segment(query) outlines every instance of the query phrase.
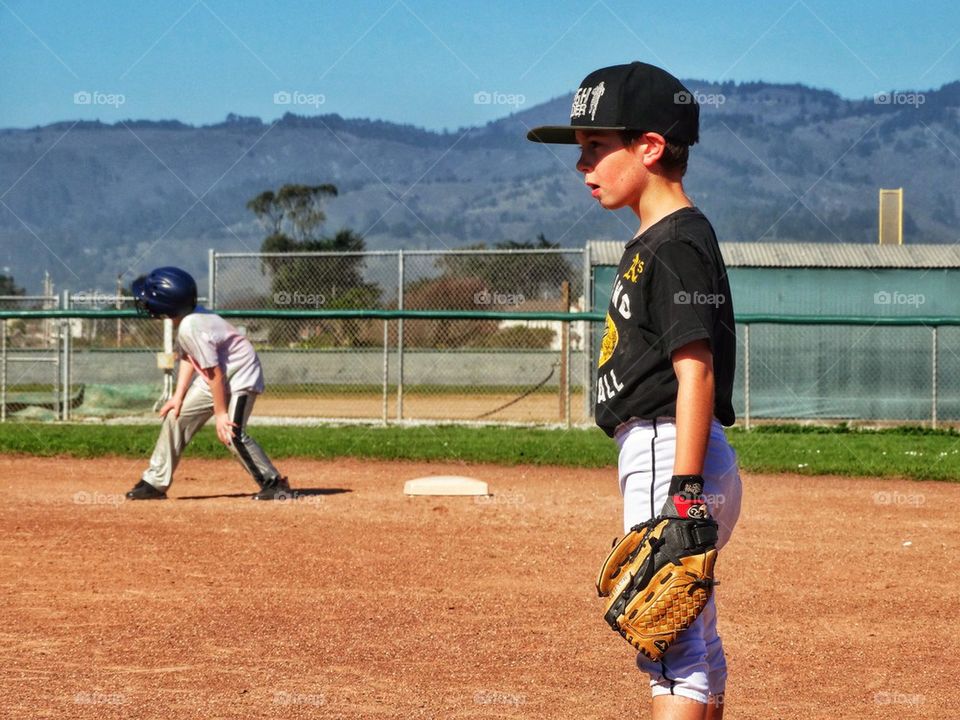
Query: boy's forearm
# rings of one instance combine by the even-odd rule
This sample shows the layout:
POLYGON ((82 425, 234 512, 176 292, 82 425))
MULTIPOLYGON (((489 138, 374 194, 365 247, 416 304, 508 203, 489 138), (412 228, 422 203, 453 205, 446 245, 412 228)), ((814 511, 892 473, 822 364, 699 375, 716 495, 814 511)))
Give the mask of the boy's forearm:
POLYGON ((674 474, 681 475, 702 474, 713 416, 714 392, 714 379, 711 356, 699 354, 685 357, 675 360, 674 365, 678 380, 678 391, 676 403, 676 417, 677 437, 674 467, 674 474))
POLYGON ((190 362, 185 359, 181 359, 179 363, 178 377, 173 397, 180 400, 184 398, 187 391, 193 378, 194 373, 194 369, 190 362))
POLYGON ((702 474, 713 414, 712 396, 713 392, 712 376, 709 383, 705 382, 701 385, 702 390, 695 390, 681 382, 677 400, 677 438, 674 469, 674 474, 681 475, 702 474))
POLYGON ((226 383, 226 379, 219 367, 216 369, 213 376, 210 380, 210 385, 211 393, 213 400, 214 412, 217 416, 228 413, 228 393, 226 383))

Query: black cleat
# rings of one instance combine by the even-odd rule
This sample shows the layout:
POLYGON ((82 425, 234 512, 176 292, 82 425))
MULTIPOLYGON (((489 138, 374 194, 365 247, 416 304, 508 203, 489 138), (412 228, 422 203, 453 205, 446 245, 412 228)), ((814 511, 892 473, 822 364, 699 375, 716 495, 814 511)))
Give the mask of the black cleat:
POLYGON ((157 489, 152 485, 141 479, 130 491, 126 493, 126 498, 130 500, 149 500, 166 499, 166 492, 157 489))
POLYGON ((293 494, 290 488, 286 477, 277 477, 263 483, 259 492, 252 496, 254 500, 276 500, 283 501, 293 499, 293 494))

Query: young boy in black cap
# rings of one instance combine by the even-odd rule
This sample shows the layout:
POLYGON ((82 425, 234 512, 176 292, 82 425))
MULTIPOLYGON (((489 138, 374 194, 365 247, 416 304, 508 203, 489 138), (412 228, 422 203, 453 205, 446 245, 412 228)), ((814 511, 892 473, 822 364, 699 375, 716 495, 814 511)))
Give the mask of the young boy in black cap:
MULTIPOLYGON (((528 139, 539 142, 579 144, 581 152, 577 166, 594 198, 607 210, 629 207, 641 221, 636 235, 626 244, 613 288, 599 360, 596 406, 596 423, 619 444, 619 476, 626 530, 655 516, 665 504, 671 487, 688 480, 701 481, 708 510, 719 527, 717 549, 727 542, 739 514, 741 489, 735 454, 727 442, 722 427, 732 425, 735 418, 731 401, 736 349, 735 322, 726 271, 712 226, 684 192, 682 179, 687 167, 689 147, 699 140, 699 108, 693 95, 675 77, 655 66, 638 62, 599 69, 586 77, 574 97, 569 125, 540 127, 528 132, 528 139)), ((658 663, 638 654, 637 665, 649 674, 653 697, 653 715, 655 719, 712 720, 722 717, 727 666, 716 626, 716 601, 712 598, 696 621, 678 636, 658 663)))

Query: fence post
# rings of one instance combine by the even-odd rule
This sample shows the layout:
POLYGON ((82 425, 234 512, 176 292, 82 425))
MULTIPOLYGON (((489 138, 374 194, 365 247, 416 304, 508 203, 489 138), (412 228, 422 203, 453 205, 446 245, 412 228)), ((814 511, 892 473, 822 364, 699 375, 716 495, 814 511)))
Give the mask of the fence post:
POLYGON ((564 365, 567 370, 564 374, 564 416, 565 424, 568 429, 571 427, 571 394, 570 373, 569 371, 571 359, 570 327, 571 323, 569 320, 564 322, 563 326, 564 342, 564 365))
MULTIPOLYGON (((402 422, 403 416, 404 368, 404 321, 401 316, 397 321, 397 326, 398 374, 397 407, 397 420, 402 422)), ((398 252, 398 309, 402 311, 404 307, 404 252, 401 248, 398 252)))
POLYGON ((208 287, 207 298, 208 308, 212 310, 216 308, 216 299, 215 295, 216 287, 216 260, 214 248, 208 248, 208 287))
MULTIPOLYGON (((61 345, 62 341, 62 320, 46 319, 45 334, 49 333, 45 338, 45 347, 53 350, 51 363, 53 370, 52 387, 53 405, 54 413, 58 419, 61 415, 61 405, 62 395, 60 386, 62 361, 61 345)), ((56 309, 60 309, 61 303, 60 294, 55 295, 56 309)))
MULTIPOLYGON (((589 421, 593 416, 592 392, 593 384, 592 380, 593 362, 593 347, 594 323, 590 321, 581 321, 582 333, 583 381, 582 387, 584 408, 584 419, 589 421)), ((583 252, 583 311, 593 310, 593 297, 591 259, 591 244, 586 242, 583 252)))
MULTIPOLYGON (((569 425, 569 343, 570 339, 569 326, 569 321, 564 321, 561 327, 561 349, 559 387, 559 418, 565 418, 569 425)), ((561 311, 569 313, 570 308, 570 282, 565 280, 561 282, 561 311)))
POLYGON ((938 421, 937 413, 938 397, 938 326, 932 327, 932 398, 931 421, 931 427, 936 429, 938 421))
MULTIPOLYGON (((122 284, 122 275, 118 275, 117 279, 115 308, 119 310, 122 309, 122 293, 123 289, 122 284)), ((122 319, 117 317, 115 330, 116 332, 116 347, 119 349, 122 345, 122 319)))
MULTIPOLYGON (((70 352, 71 327, 69 318, 64 318, 61 322, 62 344, 61 343, 62 354, 61 377, 61 419, 66 422, 69 418, 70 388, 70 369, 71 361, 70 352)), ((70 291, 65 289, 63 292, 63 308, 69 310, 70 308, 70 291)))
POLYGON ((7 320, 5 317, 0 324, 0 422, 6 422, 7 398, 7 337, 8 327, 7 320))
POLYGON ((746 430, 751 430, 750 399, 750 325, 746 323, 744 337, 745 356, 744 367, 744 391, 745 413, 745 426, 746 430))
POLYGON ((385 427, 388 423, 388 390, 389 368, 389 345, 388 320, 384 318, 383 325, 383 370, 382 393, 382 423, 385 427))

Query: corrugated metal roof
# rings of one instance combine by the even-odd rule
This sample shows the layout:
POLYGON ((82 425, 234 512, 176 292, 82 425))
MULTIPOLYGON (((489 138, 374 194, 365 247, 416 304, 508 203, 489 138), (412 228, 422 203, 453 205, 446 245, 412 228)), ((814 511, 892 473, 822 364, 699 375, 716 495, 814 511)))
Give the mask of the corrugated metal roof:
MULTIPOLYGON (((960 245, 913 244, 887 246, 845 243, 720 242, 721 251, 728 267, 808 267, 831 268, 960 268, 960 245)), ((590 260, 592 265, 617 265, 622 254, 624 244, 616 241, 589 241, 590 260)))

